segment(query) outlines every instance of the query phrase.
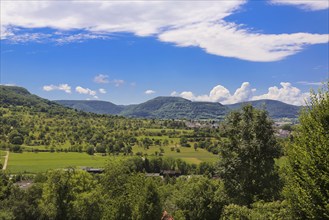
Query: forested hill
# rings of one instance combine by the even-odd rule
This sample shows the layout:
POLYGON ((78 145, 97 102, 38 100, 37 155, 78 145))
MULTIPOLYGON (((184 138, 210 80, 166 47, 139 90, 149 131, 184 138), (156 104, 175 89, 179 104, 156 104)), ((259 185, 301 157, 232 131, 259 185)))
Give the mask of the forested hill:
POLYGON ((121 115, 126 117, 139 118, 171 119, 219 119, 223 118, 229 109, 219 103, 203 102, 194 102, 178 97, 158 97, 143 103, 137 105, 133 105, 123 106, 116 105, 110 102, 100 101, 69 100, 60 100, 54 101, 65 106, 88 112, 98 113, 105 114, 110 114, 121 115))
POLYGON ((0 85, 0 103, 2 107, 15 106, 21 106, 28 107, 34 109, 34 111, 43 111, 50 110, 63 111, 67 110, 67 109, 60 105, 54 102, 44 99, 32 94, 26 89, 21 87, 13 86, 8 86, 0 85))
POLYGON ((118 115, 124 108, 124 106, 119 106, 114 104, 110 102, 94 100, 56 100, 55 102, 64 106, 68 107, 87 112, 90 112, 100 114, 109 114, 118 115))
POLYGON ((172 119, 179 119, 183 118, 188 119, 222 119, 229 111, 239 109, 244 105, 249 104, 258 109, 266 109, 269 113, 270 117, 275 118, 297 118, 301 107, 287 104, 276 100, 260 100, 247 102, 243 102, 230 105, 223 105, 219 103, 205 102, 194 102, 178 97, 158 97, 140 104, 125 106, 119 106, 109 102, 99 101, 73 101, 69 100, 61 101, 55 101, 66 106, 80 110, 89 112, 107 114, 115 114, 128 117, 141 118, 172 119))
POLYGON ((121 115, 129 117, 157 118, 164 119, 179 119, 183 118, 190 119, 220 119, 224 117, 228 110, 228 108, 224 106, 219 103, 201 102, 193 102, 186 99, 181 98, 177 97, 158 97, 138 105, 124 109, 121 115))
POLYGON ((301 107, 284 103, 279 101, 273 100, 256 100, 258 101, 243 102, 230 105, 226 106, 233 110, 240 109, 243 105, 250 104, 254 107, 258 109, 264 109, 268 111, 271 118, 297 118, 301 109, 301 107))

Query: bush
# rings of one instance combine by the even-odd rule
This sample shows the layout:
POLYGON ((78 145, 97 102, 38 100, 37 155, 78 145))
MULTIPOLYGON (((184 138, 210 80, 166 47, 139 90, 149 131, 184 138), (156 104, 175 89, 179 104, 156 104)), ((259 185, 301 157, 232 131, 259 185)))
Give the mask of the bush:
POLYGON ((248 207, 244 206, 240 206, 235 204, 231 204, 227 206, 224 207, 221 217, 222 220, 231 219, 283 219, 287 220, 292 219, 292 217, 289 211, 288 204, 286 201, 282 201, 266 202, 260 201, 252 204, 250 210, 248 207))
POLYGON ((88 147, 86 151, 86 153, 90 155, 94 155, 94 148, 92 147, 88 147))
POLYGON ((21 146, 17 145, 11 146, 11 149, 10 150, 15 153, 22 153, 22 149, 21 146))

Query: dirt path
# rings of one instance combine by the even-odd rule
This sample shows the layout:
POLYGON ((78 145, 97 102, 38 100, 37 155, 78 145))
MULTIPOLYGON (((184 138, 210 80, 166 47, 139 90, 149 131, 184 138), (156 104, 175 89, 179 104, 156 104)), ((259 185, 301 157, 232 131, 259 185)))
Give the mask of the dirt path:
POLYGON ((9 157, 9 151, 6 151, 7 153, 5 157, 5 162, 4 160, 3 168, 1 169, 6 170, 9 157))

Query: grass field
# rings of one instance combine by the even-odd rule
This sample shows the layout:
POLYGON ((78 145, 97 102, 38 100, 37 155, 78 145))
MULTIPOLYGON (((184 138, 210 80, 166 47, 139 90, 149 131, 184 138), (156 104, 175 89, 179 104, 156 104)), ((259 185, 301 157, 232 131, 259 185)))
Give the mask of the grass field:
MULTIPOLYGON (((41 152, 37 153, 31 152, 24 152, 22 153, 10 153, 7 170, 10 173, 22 173, 20 172, 33 173, 44 172, 50 169, 53 169, 69 167, 81 167, 85 166, 92 167, 103 167, 106 165, 106 161, 118 158, 123 156, 98 156, 100 155, 91 156, 85 153, 77 153, 73 152, 65 153, 63 152, 59 153, 41 152)), ((180 153, 171 150, 169 146, 163 148, 165 152, 164 155, 165 156, 176 158, 180 158, 184 160, 189 163, 199 164, 201 162, 214 162, 218 160, 218 156, 208 152, 203 149, 198 149, 195 152, 194 148, 186 148, 180 147, 180 153)), ((133 153, 140 152, 147 153, 149 156, 154 155, 156 151, 160 153, 160 147, 150 147, 150 149, 146 150, 141 147, 133 147, 133 153)))
POLYGON ((41 152, 37 153, 29 152, 25 152, 23 153, 10 153, 7 170, 11 173, 15 173, 24 172, 31 173, 44 172, 50 169, 85 166, 94 167, 105 167, 106 161, 112 157, 100 156, 91 156, 85 153, 76 153, 72 152, 68 153, 57 153, 41 152))
MULTIPOLYGON (((180 151, 180 153, 178 153, 174 150, 175 151, 171 151, 171 147, 169 146, 165 146, 161 148, 165 149, 164 150, 164 156, 176 158, 180 158, 186 161, 186 162, 198 164, 202 162, 216 162, 218 159, 218 155, 215 155, 211 153, 206 150, 198 148, 196 152, 193 147, 179 147, 180 151)), ((149 149, 145 149, 142 147, 136 147, 138 146, 133 147, 133 153, 140 152, 145 153, 149 155, 155 154, 156 150, 159 154, 160 152, 160 147, 151 146, 149 149)))

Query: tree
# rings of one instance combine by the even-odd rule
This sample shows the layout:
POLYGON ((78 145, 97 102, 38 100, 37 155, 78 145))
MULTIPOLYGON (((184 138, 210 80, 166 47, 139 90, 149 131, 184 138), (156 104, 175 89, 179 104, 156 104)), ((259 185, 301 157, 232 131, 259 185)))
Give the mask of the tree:
POLYGON ((139 216, 135 219, 148 220, 160 219, 161 217, 162 207, 160 195, 156 186, 152 179, 148 179, 146 182, 145 191, 141 199, 140 200, 138 212, 139 216))
POLYGON ((202 219, 207 220, 218 220, 223 207, 226 205, 227 198, 224 192, 222 183, 216 180, 212 180, 202 176, 197 177, 192 177, 188 179, 178 178, 176 183, 174 192, 172 194, 172 198, 170 199, 173 204, 167 207, 166 206, 166 210, 173 214, 175 220, 178 215, 179 219, 183 219, 198 220, 202 219))
POLYGON ((23 144, 24 140, 23 136, 15 130, 14 130, 12 131, 11 131, 8 138, 9 138, 9 142, 13 144, 19 145, 23 144))
MULTIPOLYGON (((45 219, 77 219, 77 217, 81 211, 80 209, 79 212, 75 209, 77 200, 79 205, 85 197, 86 193, 90 192, 97 186, 91 175, 84 171, 71 169, 66 170, 54 170, 47 173, 48 177, 47 181, 43 184, 42 197, 40 203, 40 210, 43 215, 45 219), (80 203, 78 200, 79 197, 80 203)), ((89 215, 93 215, 90 212, 89 215)))
POLYGON ((270 201, 278 196, 280 187, 280 183, 278 174, 275 168, 275 163, 274 158, 280 157, 280 149, 277 143, 274 135, 274 131, 272 126, 273 122, 269 119, 266 111, 254 109, 251 105, 246 105, 239 111, 232 112, 227 116, 223 125, 225 130, 225 134, 228 140, 220 149, 219 174, 224 182, 225 189, 234 204, 249 205, 255 201, 260 200, 270 201))
POLYGON ((312 91, 310 101, 307 107, 302 112, 299 118, 300 124, 293 135, 293 143, 287 148, 288 162, 286 184, 284 191, 285 196, 289 202, 295 217, 301 219, 329 219, 329 144, 329 81, 327 86, 319 91, 317 95, 312 91))

